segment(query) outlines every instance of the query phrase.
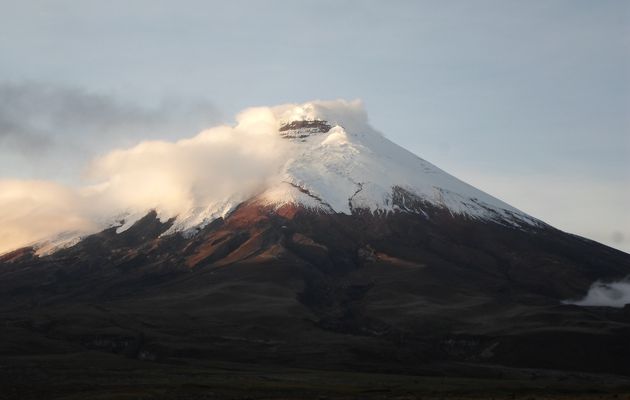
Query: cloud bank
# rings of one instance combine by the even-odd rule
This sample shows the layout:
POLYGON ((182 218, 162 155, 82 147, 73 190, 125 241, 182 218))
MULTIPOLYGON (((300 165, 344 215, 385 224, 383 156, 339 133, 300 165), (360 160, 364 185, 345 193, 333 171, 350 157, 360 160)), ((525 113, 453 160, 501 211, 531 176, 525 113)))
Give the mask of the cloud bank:
POLYGON ((630 303, 630 281, 626 280, 616 282, 606 283, 598 281, 592 284, 587 294, 583 299, 576 301, 572 301, 568 300, 563 302, 565 304, 571 304, 581 306, 601 306, 621 308, 630 303))

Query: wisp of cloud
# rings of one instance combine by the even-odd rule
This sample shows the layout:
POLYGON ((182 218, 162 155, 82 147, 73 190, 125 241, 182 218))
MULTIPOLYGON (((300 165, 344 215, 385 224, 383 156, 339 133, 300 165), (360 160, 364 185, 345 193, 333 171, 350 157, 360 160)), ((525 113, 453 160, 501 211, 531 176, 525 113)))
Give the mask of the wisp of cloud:
POLYGON ((571 304, 581 306, 601 306, 621 308, 630 303, 630 281, 626 280, 616 282, 606 283, 599 281, 592 284, 588 292, 584 298, 577 301, 567 300, 562 303, 566 304, 571 304))

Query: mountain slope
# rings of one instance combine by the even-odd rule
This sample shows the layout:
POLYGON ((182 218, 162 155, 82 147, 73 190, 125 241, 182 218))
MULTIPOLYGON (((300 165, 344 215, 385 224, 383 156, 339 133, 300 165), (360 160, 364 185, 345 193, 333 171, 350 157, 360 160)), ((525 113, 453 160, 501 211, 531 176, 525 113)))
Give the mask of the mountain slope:
POLYGON ((483 223, 437 209, 428 218, 403 212, 380 215, 360 211, 351 215, 326 213, 298 206, 267 207, 251 202, 209 225, 192 238, 163 234, 173 222, 161 223, 153 212, 121 234, 112 228, 47 257, 38 258, 27 252, 4 256, 0 268, 1 311, 10 329, 4 333, 2 352, 35 353, 85 349, 149 355, 161 360, 210 356, 227 361, 285 363, 302 367, 407 371, 418 373, 458 369, 458 363, 577 370, 628 374, 626 337, 630 332, 630 315, 626 309, 587 308, 560 304, 563 299, 582 295, 594 279, 618 279, 629 272, 630 260, 626 254, 547 227, 526 231, 490 222, 483 223), (143 343, 133 344, 139 334, 143 343))

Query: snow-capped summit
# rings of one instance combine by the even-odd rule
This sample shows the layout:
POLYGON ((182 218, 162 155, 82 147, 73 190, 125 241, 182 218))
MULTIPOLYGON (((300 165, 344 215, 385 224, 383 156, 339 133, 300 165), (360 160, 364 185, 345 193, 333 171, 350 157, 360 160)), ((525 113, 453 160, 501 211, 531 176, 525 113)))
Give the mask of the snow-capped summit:
MULTIPOLYGON (((96 160, 90 172, 96 183, 82 189, 76 196, 84 213, 75 219, 90 222, 80 235, 86 235, 111 226, 118 226, 117 231, 122 233, 150 211, 154 209, 161 221, 175 220, 165 235, 179 232, 191 236, 214 220, 225 217, 241 204, 249 201, 272 209, 292 205, 318 212, 352 214, 360 210, 379 214, 395 212, 415 213, 430 219, 433 212, 445 212, 453 215, 518 227, 537 226, 542 222, 461 181, 389 140, 369 124, 367 113, 360 101, 334 100, 247 109, 237 116, 235 125, 226 125, 208 129, 191 138, 172 142, 143 142, 129 149, 116 150, 96 160)), ((78 234, 59 229, 56 236, 45 240, 42 249, 49 253, 65 243, 76 243, 78 234)))
POLYGON ((503 202, 457 179, 387 139, 368 124, 366 114, 359 102, 336 101, 332 102, 313 102, 300 105, 278 107, 273 110, 280 124, 279 133, 282 138, 289 139, 291 148, 288 158, 281 169, 278 180, 260 198, 269 204, 279 205, 293 203, 325 211, 350 214, 357 209, 367 209, 371 211, 403 211, 427 214, 423 208, 435 207, 447 210, 453 214, 511 224, 538 224, 538 221, 503 202))

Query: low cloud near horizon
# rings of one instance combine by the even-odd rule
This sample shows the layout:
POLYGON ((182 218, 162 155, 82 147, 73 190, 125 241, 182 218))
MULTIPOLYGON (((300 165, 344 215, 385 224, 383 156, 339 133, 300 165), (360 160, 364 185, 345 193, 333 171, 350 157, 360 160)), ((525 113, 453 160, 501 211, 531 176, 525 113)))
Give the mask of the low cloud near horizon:
POLYGON ((598 281, 592 284, 588 292, 585 297, 579 300, 569 300, 562 302, 565 304, 569 304, 581 306, 599 306, 621 308, 630 303, 630 280, 625 279, 621 281, 606 283, 598 281))

